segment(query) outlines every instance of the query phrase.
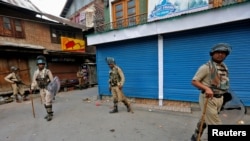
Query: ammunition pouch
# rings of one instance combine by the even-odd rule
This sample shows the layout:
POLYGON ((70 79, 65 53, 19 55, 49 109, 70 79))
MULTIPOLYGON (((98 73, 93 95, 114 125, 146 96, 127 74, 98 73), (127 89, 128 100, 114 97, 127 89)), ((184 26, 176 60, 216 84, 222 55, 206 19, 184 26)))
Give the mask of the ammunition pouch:
POLYGON ((119 85, 117 85, 113 84, 113 86, 111 83, 111 87, 115 87, 119 85))
POLYGON ((39 87, 40 88, 44 89, 45 88, 48 86, 49 82, 48 83, 46 78, 37 78, 36 80, 39 87))
POLYGON ((117 83, 117 81, 112 81, 111 80, 110 85, 113 87, 117 86, 118 81, 117 83))
POLYGON ((214 94, 213 97, 217 98, 221 98, 224 94, 214 94))

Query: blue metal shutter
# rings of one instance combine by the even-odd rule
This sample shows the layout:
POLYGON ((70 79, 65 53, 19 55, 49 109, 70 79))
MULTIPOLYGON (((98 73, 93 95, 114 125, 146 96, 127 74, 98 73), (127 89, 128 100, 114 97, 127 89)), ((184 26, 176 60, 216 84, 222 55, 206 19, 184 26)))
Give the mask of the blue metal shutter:
POLYGON ((164 35, 164 99, 178 100, 185 101, 198 101, 198 96, 199 92, 196 88, 191 85, 191 80, 200 65, 207 62, 210 59, 209 52, 212 46, 217 43, 222 42, 226 42, 230 44, 233 49, 231 54, 226 58, 225 62, 229 68, 230 74, 230 83, 233 90, 240 98, 246 105, 250 105, 250 96, 247 88, 249 88, 250 84, 250 62, 250 58, 249 54, 250 50, 250 42, 249 38, 250 32, 249 20, 241 21, 203 28, 193 30, 170 34, 164 35))
POLYGON ((154 37, 149 37, 129 40, 109 43, 103 44, 97 46, 97 64, 99 95, 110 95, 108 88, 108 74, 109 68, 104 59, 108 56, 114 57, 117 64, 121 69, 122 67, 125 77, 125 84, 123 89, 126 96, 132 97, 143 98, 158 98, 158 64, 157 66, 158 59, 157 36, 152 36, 154 37))

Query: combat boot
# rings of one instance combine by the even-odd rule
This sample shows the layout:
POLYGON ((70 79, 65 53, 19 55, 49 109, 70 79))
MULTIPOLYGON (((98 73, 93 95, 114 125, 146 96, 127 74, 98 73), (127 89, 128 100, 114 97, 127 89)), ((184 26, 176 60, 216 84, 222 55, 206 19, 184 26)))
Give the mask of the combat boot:
POLYGON ((47 121, 51 121, 53 116, 49 114, 48 113, 47 120, 47 121))
MULTIPOLYGON (((201 131, 199 131, 200 126, 201 122, 200 120, 197 124, 197 126, 194 133, 191 137, 191 141, 197 141, 197 139, 199 135, 200 132, 200 139, 202 135, 204 130, 205 130, 206 126, 206 123, 203 123, 201 131)), ((199 139, 199 141, 200 141, 200 140, 199 139)))
POLYGON ((80 85, 79 88, 81 90, 84 88, 80 85))
POLYGON ((44 118, 44 119, 48 119, 49 116, 53 117, 53 113, 49 114, 47 114, 44 118))
POLYGON ((127 108, 127 112, 131 112, 131 108, 130 104, 125 104, 125 105, 127 108))
POLYGON ((28 101, 29 100, 25 94, 23 97, 23 101, 28 101))
POLYGON ((122 101, 127 108, 127 112, 131 112, 131 107, 129 103, 125 100, 123 101, 122 101))
POLYGON ((115 105, 113 110, 108 113, 118 113, 118 107, 119 106, 115 105))
POLYGON ((18 99, 17 98, 16 103, 20 103, 22 102, 18 99))
POLYGON ((15 95, 15 96, 16 103, 20 103, 22 102, 18 99, 18 95, 15 95))
MULTIPOLYGON (((197 141, 198 135, 196 134, 197 135, 193 134, 191 137, 191 141, 197 141)), ((199 139, 199 141, 200 141, 200 140, 199 139)))
POLYGON ((47 121, 51 121, 53 117, 52 105, 45 105, 46 111, 47 111, 47 115, 44 117, 47 121))

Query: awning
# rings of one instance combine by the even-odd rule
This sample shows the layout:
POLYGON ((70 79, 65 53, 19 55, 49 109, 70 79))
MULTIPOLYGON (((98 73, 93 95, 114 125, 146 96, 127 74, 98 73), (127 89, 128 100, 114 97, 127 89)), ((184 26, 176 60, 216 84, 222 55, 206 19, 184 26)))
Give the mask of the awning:
POLYGON ((46 50, 46 53, 50 55, 63 55, 76 56, 80 56, 84 57, 87 56, 91 56, 95 57, 95 54, 91 53, 86 53, 82 51, 60 51, 50 50, 46 50))

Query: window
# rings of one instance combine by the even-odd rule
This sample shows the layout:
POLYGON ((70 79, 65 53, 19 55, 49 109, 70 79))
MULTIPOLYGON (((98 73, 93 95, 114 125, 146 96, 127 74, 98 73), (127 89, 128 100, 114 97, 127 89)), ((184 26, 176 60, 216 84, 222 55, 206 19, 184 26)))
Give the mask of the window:
POLYGON ((75 17, 75 23, 80 23, 80 14, 77 14, 75 17))
POLYGON ((119 0, 121 1, 117 1, 113 3, 112 4, 113 20, 114 22, 113 27, 116 28, 120 28, 128 26, 135 25, 137 23, 136 19, 136 15, 140 14, 139 13, 139 4, 138 0, 119 0))
POLYGON ((9 30, 11 30, 11 26, 10 19, 11 18, 3 17, 4 27, 4 29, 9 30))
POLYGON ((52 28, 51 31, 51 42, 54 43, 60 44, 61 42, 61 36, 72 38, 75 38, 75 33, 71 31, 65 31, 61 29, 56 29, 52 28))
POLYGON ((123 20, 124 14, 123 7, 122 3, 117 3, 119 4, 115 5, 115 19, 116 23, 115 27, 119 28, 122 27, 123 27, 123 20))
POLYGON ((128 20, 128 25, 135 25, 136 23, 136 13, 135 0, 132 0, 127 2, 128 8, 127 6, 128 20))
POLYGON ((15 30, 15 35, 17 38, 21 38, 24 37, 24 34, 21 22, 20 20, 14 20, 15 30))
POLYGON ((1 17, 0 15, 0 35, 2 36, 6 36, 20 38, 24 38, 24 31, 22 23, 22 21, 17 19, 13 19, 8 17, 1 17))
POLYGON ((10 18, 4 17, 3 18, 3 35, 8 36, 13 36, 12 28, 11 23, 11 22, 10 18))

